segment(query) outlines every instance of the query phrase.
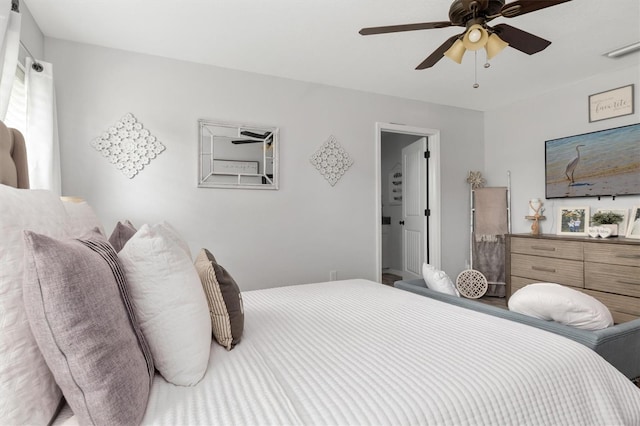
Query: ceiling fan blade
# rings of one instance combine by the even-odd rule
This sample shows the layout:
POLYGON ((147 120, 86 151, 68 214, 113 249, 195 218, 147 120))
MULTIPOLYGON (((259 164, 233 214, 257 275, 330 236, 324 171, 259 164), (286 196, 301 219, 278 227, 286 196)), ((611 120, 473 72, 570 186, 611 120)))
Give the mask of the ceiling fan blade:
POLYGON ((448 21, 440 21, 438 22, 432 22, 412 24, 396 25, 389 26, 375 27, 364 28, 359 31, 359 34, 364 35, 371 35, 378 34, 399 32, 419 30, 430 29, 443 28, 448 27, 454 25, 448 21))
POLYGON ((434 65, 443 57, 445 52, 449 49, 460 36, 461 35, 455 35, 446 40, 443 44, 438 47, 434 52, 421 63, 416 67, 416 70, 420 70, 432 67, 434 65))
POLYGON ((241 131, 240 134, 245 136, 252 137, 258 139, 265 139, 271 136, 272 132, 266 132, 263 134, 253 132, 244 130, 246 131, 241 131))
POLYGON ((508 18, 514 17, 546 8, 570 1, 572 0, 518 0, 504 5, 501 10, 501 15, 508 18))
POLYGON ((539 52, 543 50, 551 44, 551 42, 542 38, 506 24, 499 24, 493 27, 493 29, 498 36, 503 40, 508 43, 510 47, 514 48, 524 53, 531 55, 539 52))
POLYGON ((263 140, 245 139, 243 140, 232 140, 231 143, 234 144, 246 144, 259 143, 263 143, 263 140))

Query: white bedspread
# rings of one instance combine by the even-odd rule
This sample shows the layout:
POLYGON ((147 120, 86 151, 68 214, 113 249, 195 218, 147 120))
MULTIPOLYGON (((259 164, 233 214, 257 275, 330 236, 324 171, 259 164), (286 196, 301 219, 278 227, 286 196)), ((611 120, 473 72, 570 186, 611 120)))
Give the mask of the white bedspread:
POLYGON ((364 280, 348 280, 247 292, 243 293, 245 308, 245 332, 241 343, 229 352, 214 343, 207 374, 196 387, 175 387, 156 375, 144 424, 185 425, 399 425, 403 424, 506 425, 640 425, 640 391, 626 378, 590 349, 557 335, 364 280))

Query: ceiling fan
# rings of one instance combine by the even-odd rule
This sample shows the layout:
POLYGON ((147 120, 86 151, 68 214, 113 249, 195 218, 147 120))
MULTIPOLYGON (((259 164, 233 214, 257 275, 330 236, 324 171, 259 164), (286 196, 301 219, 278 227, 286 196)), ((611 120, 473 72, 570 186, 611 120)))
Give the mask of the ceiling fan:
POLYGON ((273 141, 273 132, 268 131, 263 134, 253 132, 249 131, 241 131, 240 135, 248 137, 252 139, 246 139, 232 140, 231 142, 234 144, 242 144, 261 143, 265 143, 266 141, 268 147, 270 147, 273 141))
POLYGON ((465 31, 448 39, 420 64, 415 68, 419 70, 429 68, 435 65, 444 55, 460 64, 466 50, 478 50, 484 47, 487 52, 487 59, 491 59, 503 49, 508 46, 530 55, 540 52, 552 43, 542 38, 506 24, 499 24, 492 27, 486 24, 492 20, 499 17, 511 18, 563 3, 572 0, 519 0, 506 4, 504 0, 454 0, 450 7, 449 14, 449 21, 443 21, 364 28, 358 32, 362 35, 368 35, 440 28, 455 26, 465 27, 465 31))

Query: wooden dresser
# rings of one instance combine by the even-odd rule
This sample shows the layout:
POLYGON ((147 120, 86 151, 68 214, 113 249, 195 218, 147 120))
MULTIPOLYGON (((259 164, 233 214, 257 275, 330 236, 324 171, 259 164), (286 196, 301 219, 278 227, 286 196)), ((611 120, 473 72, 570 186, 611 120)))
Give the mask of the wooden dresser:
POLYGON ((506 267, 507 297, 525 285, 537 282, 551 282, 573 287, 598 299, 608 307, 616 323, 626 322, 640 317, 640 240, 618 237, 603 239, 597 238, 549 235, 509 234, 506 239, 506 267))

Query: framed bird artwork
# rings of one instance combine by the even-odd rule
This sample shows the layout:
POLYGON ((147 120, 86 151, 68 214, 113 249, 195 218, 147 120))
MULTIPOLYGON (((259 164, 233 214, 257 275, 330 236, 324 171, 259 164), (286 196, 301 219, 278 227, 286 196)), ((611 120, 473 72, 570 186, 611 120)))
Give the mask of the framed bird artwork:
POLYGON ((631 125, 549 140, 545 141, 545 163, 546 199, 559 198, 640 195, 640 123, 631 125))

